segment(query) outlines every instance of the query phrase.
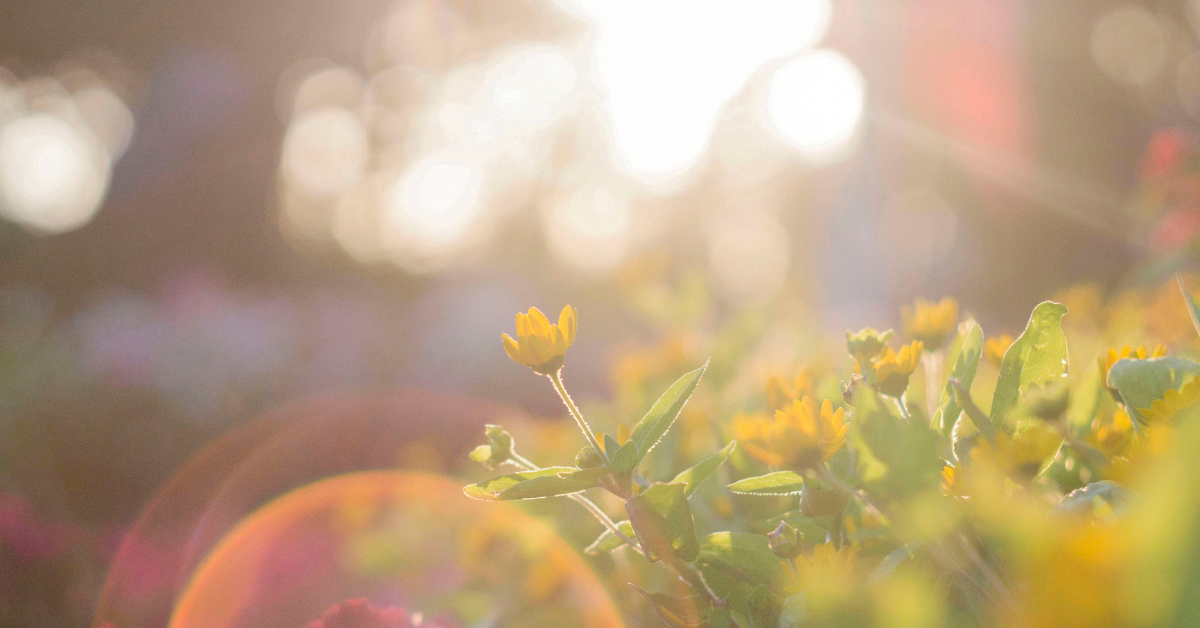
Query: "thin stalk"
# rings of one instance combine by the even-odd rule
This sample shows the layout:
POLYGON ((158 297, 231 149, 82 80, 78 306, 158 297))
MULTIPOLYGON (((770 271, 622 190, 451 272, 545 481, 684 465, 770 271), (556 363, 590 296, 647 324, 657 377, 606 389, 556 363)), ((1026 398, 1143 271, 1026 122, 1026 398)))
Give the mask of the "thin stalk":
POLYGON ((904 396, 903 394, 902 396, 894 398, 902 418, 906 421, 910 423, 912 422, 912 418, 907 406, 904 396))
POLYGON ((607 466, 610 461, 609 457, 595 437, 595 435, 578 409, 573 402, 564 385, 561 378, 561 370, 548 375, 555 389, 589 442, 607 466))
MULTIPOLYGON (((610 532, 624 543, 639 553, 644 553, 639 544, 622 532, 617 524, 595 503, 582 494, 576 493, 566 496, 582 506, 610 532)), ((526 471, 536 471, 540 468, 527 459, 514 452, 510 454, 512 464, 526 471)))

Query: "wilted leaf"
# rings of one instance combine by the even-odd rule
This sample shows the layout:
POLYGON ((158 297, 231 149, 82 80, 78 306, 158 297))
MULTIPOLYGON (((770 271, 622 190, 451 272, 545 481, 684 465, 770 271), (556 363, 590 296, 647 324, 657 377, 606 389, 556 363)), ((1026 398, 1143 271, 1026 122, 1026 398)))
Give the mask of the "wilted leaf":
POLYGON ((685 485, 685 495, 689 496, 693 494, 701 483, 717 469, 729 456, 733 452, 737 441, 732 441, 715 454, 680 473, 670 483, 681 483, 685 485))
POLYGON ((1192 375, 1200 375, 1200 364, 1183 358, 1173 357, 1162 357, 1142 360, 1127 358, 1119 360, 1109 369, 1107 385, 1119 392, 1132 416, 1145 421, 1139 410, 1150 407, 1155 400, 1161 399, 1167 390, 1180 388, 1192 375))
POLYGON ((752 477, 737 481, 727 487, 731 491, 736 493, 766 495, 791 495, 800 493, 803 487, 804 476, 794 471, 779 471, 760 476, 752 477))
POLYGON ((1075 490, 1066 495, 1058 507, 1061 511, 1074 514, 1092 514, 1097 500, 1101 500, 1105 502, 1115 510, 1119 511, 1130 496, 1131 491, 1111 481, 1097 481, 1075 490))
POLYGON ((962 345, 941 395, 938 407, 931 422, 931 427, 948 437, 962 409, 957 403, 954 389, 950 379, 957 379, 965 390, 969 390, 974 379, 982 352, 983 334, 979 325, 972 321, 964 338, 962 345))
POLYGON ((1000 372, 992 402, 990 419, 995 427, 1001 426, 1007 413, 1017 404, 1021 390, 1032 384, 1046 384, 1066 376, 1068 371, 1066 338, 1061 328, 1061 319, 1069 311, 1064 305, 1047 301, 1035 306, 1024 333, 1009 346, 1001 362, 1000 372))
POLYGON ((708 365, 707 361, 704 366, 683 376, 668 388, 633 429, 630 442, 634 443, 637 450, 637 458, 635 465, 654 447, 671 426, 694 390, 708 365))

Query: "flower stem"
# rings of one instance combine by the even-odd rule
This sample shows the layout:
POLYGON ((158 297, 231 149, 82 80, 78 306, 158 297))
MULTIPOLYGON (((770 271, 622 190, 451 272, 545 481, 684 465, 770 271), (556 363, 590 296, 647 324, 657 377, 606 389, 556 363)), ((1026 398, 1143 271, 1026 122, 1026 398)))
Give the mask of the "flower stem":
MULTIPOLYGON (((622 532, 617 524, 595 503, 582 494, 576 493, 566 496, 582 506, 610 532, 635 551, 639 553, 644 553, 639 544, 622 532)), ((539 470, 538 466, 513 451, 510 455, 512 463, 519 468, 526 471, 534 471, 539 470)))
POLYGON ((601 458, 606 465, 611 461, 580 412, 571 399, 561 379, 561 369, 548 376, 565 405, 579 427, 583 432, 589 443, 601 458))

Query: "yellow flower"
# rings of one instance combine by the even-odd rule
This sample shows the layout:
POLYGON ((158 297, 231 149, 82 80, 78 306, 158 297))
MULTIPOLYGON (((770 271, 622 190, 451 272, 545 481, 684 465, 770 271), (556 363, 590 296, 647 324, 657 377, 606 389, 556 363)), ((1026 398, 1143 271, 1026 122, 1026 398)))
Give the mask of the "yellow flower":
POLYGON ((961 497, 966 496, 966 489, 962 475, 956 467, 946 464, 943 468, 941 475, 943 492, 946 496, 961 497))
POLYGON ((1100 369, 1101 381, 1107 385, 1107 378, 1109 370, 1118 360, 1126 358, 1145 359, 1162 357, 1167 354, 1166 348, 1160 344, 1155 347, 1152 351, 1148 351, 1144 345, 1140 345, 1135 348, 1128 346, 1124 346, 1118 349, 1109 348, 1097 359, 1100 369))
POLYGON ((768 405, 772 410, 778 410, 783 408, 791 402, 811 393, 814 385, 814 378, 809 368, 805 367, 796 376, 794 383, 790 383, 780 376, 771 376, 768 380, 766 386, 768 405))
POLYGON ((1133 424, 1128 414, 1123 409, 1119 408, 1114 411, 1111 423, 1101 424, 1099 416, 1093 423, 1092 432, 1088 438, 1088 442, 1109 457, 1121 456, 1125 453, 1132 439, 1133 424))
POLYGON ((994 366, 999 367, 1005 353, 1014 341, 1014 338, 1008 334, 1003 334, 995 337, 987 338, 984 343, 984 353, 987 358, 994 366))
POLYGON ((550 375, 562 368, 566 351, 573 343, 577 325, 577 314, 574 307, 568 305, 563 308, 557 325, 551 324, 545 315, 535 307, 529 309, 528 314, 518 313, 516 317, 517 340, 506 334, 502 335, 503 345, 510 358, 517 363, 528 366, 540 374, 550 375))
POLYGON ((1056 454, 1063 441, 1062 437, 1047 425, 1039 422, 1025 424, 1013 437, 1002 431, 996 434, 994 443, 983 441, 972 450, 971 459, 975 462, 989 464, 1008 475, 1016 481, 1029 482, 1035 478, 1047 459, 1056 454))
POLYGON ((738 417, 734 419, 734 433, 749 455, 769 465, 794 469, 805 469, 814 467, 822 462, 830 460, 845 443, 849 424, 844 422, 844 408, 834 411, 829 400, 824 400, 819 410, 814 401, 807 396, 800 400, 793 401, 790 407, 776 411, 773 420, 762 417, 738 417))
POLYGON ((864 623, 868 618, 861 615, 861 598, 866 574, 856 564, 858 549, 848 544, 837 549, 832 541, 814 546, 811 558, 800 557, 796 562, 796 571, 786 589, 790 593, 804 592, 806 605, 806 625, 854 625, 864 623))
POLYGON ((905 329, 911 337, 920 340, 932 350, 938 350, 956 327, 959 316, 959 304, 954 298, 946 297, 936 304, 922 299, 917 299, 913 306, 901 308, 905 329))
POLYGON ((1147 422, 1151 424, 1167 422, 1175 416, 1177 412, 1191 407, 1200 402, 1200 377, 1193 377, 1179 389, 1170 389, 1165 392, 1163 398, 1154 401, 1149 408, 1138 409, 1147 422))
POLYGON ((901 348, 899 354, 889 347, 885 353, 875 364, 876 379, 878 390, 883 393, 895 397, 901 396, 907 388, 910 376, 918 365, 923 348, 923 342, 919 340, 901 348))

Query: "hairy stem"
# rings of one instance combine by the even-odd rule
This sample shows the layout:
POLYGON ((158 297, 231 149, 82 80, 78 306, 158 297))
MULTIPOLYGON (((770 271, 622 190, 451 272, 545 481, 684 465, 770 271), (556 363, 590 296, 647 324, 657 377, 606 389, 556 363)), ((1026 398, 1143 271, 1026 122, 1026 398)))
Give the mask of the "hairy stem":
POLYGON ((555 389, 589 442, 607 466, 610 460, 607 454, 597 440, 595 435, 578 409, 573 402, 564 385, 561 378, 561 370, 548 375, 555 389))

